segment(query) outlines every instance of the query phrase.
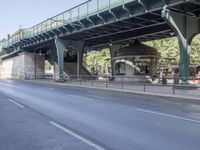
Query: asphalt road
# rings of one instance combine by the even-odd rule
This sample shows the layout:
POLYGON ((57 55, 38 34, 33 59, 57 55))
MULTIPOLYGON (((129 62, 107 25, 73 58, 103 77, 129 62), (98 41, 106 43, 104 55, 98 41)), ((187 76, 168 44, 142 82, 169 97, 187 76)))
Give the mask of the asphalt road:
POLYGON ((89 150, 165 150, 199 150, 200 146, 200 102, 192 101, 154 97, 98 90, 94 90, 88 89, 39 83, 19 81, 0 80, 0 149, 11 150, 89 150))

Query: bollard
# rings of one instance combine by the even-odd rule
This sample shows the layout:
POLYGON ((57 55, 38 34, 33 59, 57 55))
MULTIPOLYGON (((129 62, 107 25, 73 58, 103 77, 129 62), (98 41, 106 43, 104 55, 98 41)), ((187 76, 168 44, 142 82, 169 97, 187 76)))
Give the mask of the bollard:
POLYGON ((124 89, 124 77, 122 75, 122 82, 121 89, 124 89))
POLYGON ((92 87, 94 85, 93 80, 93 75, 92 78, 92 87))
POLYGON ((108 77, 106 77, 106 88, 108 88, 108 77))
POLYGON ((175 93, 175 78, 173 76, 173 86, 172 84, 173 96, 175 93))
POLYGON ((144 92, 146 92, 146 82, 144 77, 144 92))

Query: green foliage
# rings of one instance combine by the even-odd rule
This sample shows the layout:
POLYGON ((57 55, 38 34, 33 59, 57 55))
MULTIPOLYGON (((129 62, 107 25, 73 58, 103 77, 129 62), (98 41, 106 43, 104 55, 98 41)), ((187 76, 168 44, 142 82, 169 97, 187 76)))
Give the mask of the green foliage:
POLYGON ((192 42, 190 56, 190 60, 192 64, 200 64, 200 34, 198 35, 194 38, 192 42))
POLYGON ((144 43, 152 47, 156 48, 161 55, 161 59, 167 59, 171 60, 173 59, 179 61, 180 59, 179 55, 180 55, 179 47, 177 38, 176 37, 170 38, 169 38, 158 40, 146 42, 144 43))
POLYGON ((46 70, 50 70, 51 68, 51 64, 47 61, 45 61, 45 68, 46 70))
POLYGON ((110 53, 109 49, 104 49, 101 51, 93 51, 88 53, 87 56, 86 60, 87 66, 91 69, 93 68, 95 70, 104 70, 108 68, 109 67, 111 67, 111 63, 109 59, 110 59, 110 53))
MULTIPOLYGON (((161 55, 161 59, 176 60, 179 64, 180 60, 180 52, 179 48, 178 39, 175 37, 171 38, 168 38, 157 40, 145 42, 145 44, 150 46, 156 48, 161 55)), ((90 68, 94 68, 95 70, 99 69, 101 70, 111 66, 111 64, 110 60, 108 60, 110 57, 110 53, 109 49, 104 49, 104 50, 96 52, 97 51, 90 52, 87 54, 87 58, 86 62, 89 67, 90 68)), ((200 35, 197 35, 193 40, 192 42, 190 56, 190 60, 191 64, 200 64, 200 35)))
MULTIPOLYGON (((173 59, 179 62, 180 62, 180 52, 179 48, 178 39, 175 37, 171 38, 169 38, 158 40, 146 42, 144 43, 155 48, 159 51, 161 55, 161 59, 173 59)), ((197 35, 193 40, 192 42, 190 54, 190 60, 191 64, 199 64, 200 62, 200 35, 197 35)))

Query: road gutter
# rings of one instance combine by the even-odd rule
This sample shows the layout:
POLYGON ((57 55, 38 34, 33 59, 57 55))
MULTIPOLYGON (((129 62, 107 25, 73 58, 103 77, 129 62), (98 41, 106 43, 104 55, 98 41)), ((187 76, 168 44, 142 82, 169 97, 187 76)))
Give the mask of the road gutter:
POLYGON ((23 81, 28 82, 41 83, 53 85, 58 85, 63 87, 64 85, 64 87, 68 86, 82 88, 94 89, 99 90, 110 91, 117 92, 121 92, 131 94, 143 95, 148 96, 154 96, 164 98, 175 98, 183 100, 189 100, 194 101, 200 103, 200 99, 197 95, 197 97, 187 97, 183 95, 179 95, 167 94, 162 93, 162 94, 157 93, 145 92, 137 91, 133 91, 121 89, 108 88, 100 87, 91 86, 83 85, 77 85, 62 83, 52 82, 46 81, 30 80, 20 80, 23 81))

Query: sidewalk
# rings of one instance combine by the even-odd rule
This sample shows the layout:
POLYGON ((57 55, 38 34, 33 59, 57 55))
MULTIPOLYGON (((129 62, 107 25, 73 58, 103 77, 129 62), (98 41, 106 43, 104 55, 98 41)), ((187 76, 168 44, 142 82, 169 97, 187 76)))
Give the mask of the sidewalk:
POLYGON ((56 85, 65 86, 79 87, 93 89, 103 90, 119 92, 123 92, 131 94, 147 95, 154 96, 169 98, 174 98, 192 100, 199 101, 200 103, 200 89, 193 89, 189 90, 183 89, 175 89, 175 94, 173 94, 173 91, 172 86, 160 86, 148 85, 144 87, 144 85, 124 85, 123 88, 123 90, 121 85, 117 83, 109 83, 107 86, 106 83, 102 82, 93 83, 93 87, 91 83, 89 82, 82 82, 81 84, 78 82, 62 83, 58 83, 51 80, 52 81, 38 80, 27 80, 25 81, 31 82, 44 83, 56 85), (145 93, 144 91, 145 88, 145 93))

